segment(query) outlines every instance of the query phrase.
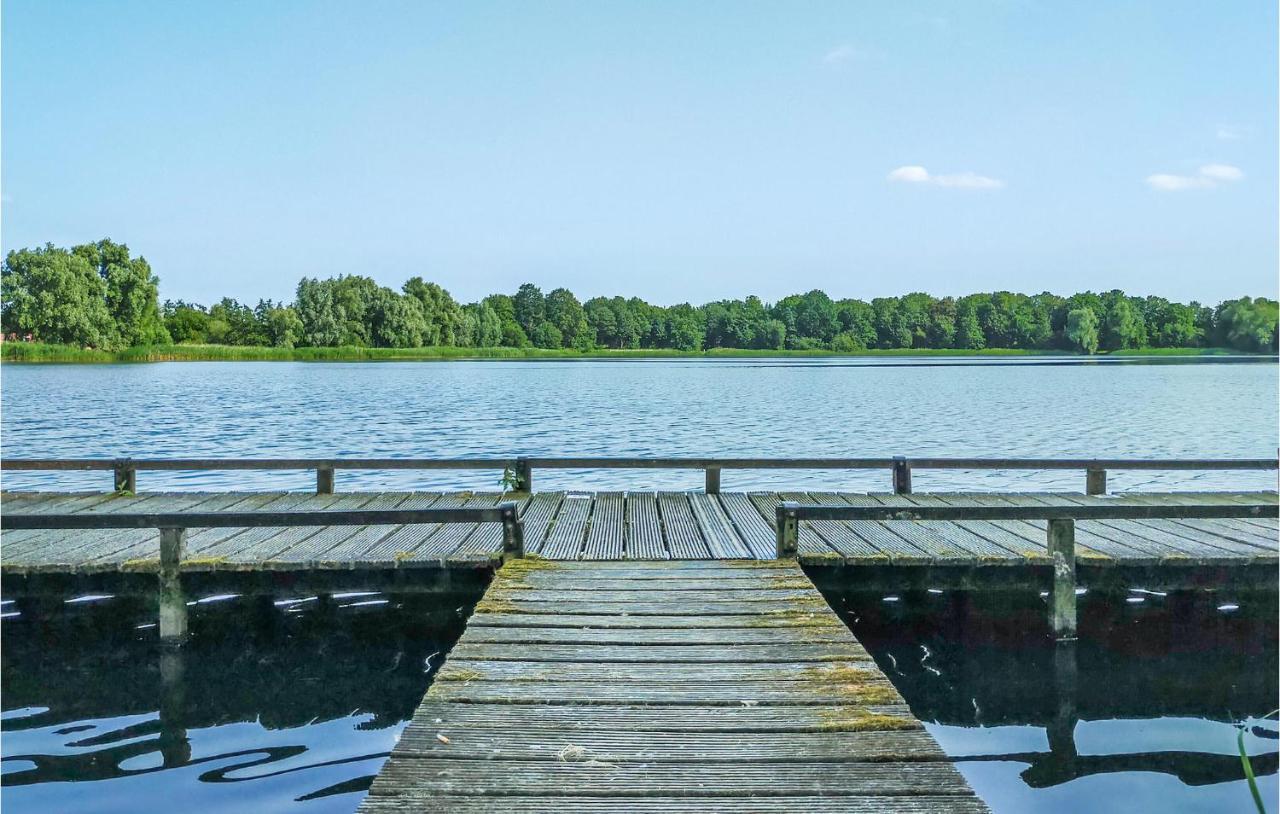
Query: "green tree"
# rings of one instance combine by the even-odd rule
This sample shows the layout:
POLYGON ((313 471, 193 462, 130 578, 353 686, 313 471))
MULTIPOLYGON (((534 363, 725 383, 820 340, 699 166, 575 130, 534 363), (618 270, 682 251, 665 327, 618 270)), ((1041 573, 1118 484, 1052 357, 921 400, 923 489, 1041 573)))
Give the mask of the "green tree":
POLYGON ((198 344, 207 342, 209 316, 207 310, 202 306, 181 301, 166 300, 162 309, 162 315, 166 328, 173 342, 198 344))
POLYGON ((567 288, 556 288, 545 296, 545 319, 561 332, 563 346, 570 347, 579 344, 578 334, 591 331, 586 319, 584 308, 575 296, 567 288))
POLYGON ((271 345, 276 347, 291 348, 295 347, 303 336, 303 324, 295 309, 290 306, 274 306, 267 310, 265 316, 265 330, 271 345))
POLYGON ((341 313, 334 299, 334 287, 331 280, 321 281, 303 277, 297 286, 295 307, 303 326, 301 344, 314 347, 330 347, 340 345, 343 338, 342 326, 346 315, 341 313))
POLYGON ((6 333, 29 334, 39 341, 108 349, 120 347, 121 340, 112 316, 106 305, 106 283, 84 256, 48 244, 43 248, 12 251, 7 255, 0 278, 0 320, 6 333))
POLYGON ((171 340, 160 314, 158 299, 158 278, 153 274, 147 261, 143 257, 131 258, 128 246, 104 239, 94 243, 72 247, 72 253, 84 257, 106 283, 105 300, 121 342, 129 346, 167 343, 171 340))
POLYGON ((1097 352, 1099 345, 1099 321, 1096 314, 1091 308, 1086 307, 1068 311, 1066 327, 1066 335, 1078 350, 1091 355, 1097 352))
POLYGON ((378 347, 405 348, 422 347, 429 328, 420 300, 412 296, 398 294, 388 288, 380 288, 375 293, 369 308, 370 324, 370 336, 374 345, 378 347))
POLYGON ((527 336, 532 337, 535 330, 546 318, 545 300, 540 288, 532 283, 524 283, 519 288, 516 294, 512 299, 515 319, 527 336))
POLYGON ((534 330, 531 340, 536 347, 547 349, 560 349, 563 344, 563 335, 557 327, 549 321, 542 321, 534 330))

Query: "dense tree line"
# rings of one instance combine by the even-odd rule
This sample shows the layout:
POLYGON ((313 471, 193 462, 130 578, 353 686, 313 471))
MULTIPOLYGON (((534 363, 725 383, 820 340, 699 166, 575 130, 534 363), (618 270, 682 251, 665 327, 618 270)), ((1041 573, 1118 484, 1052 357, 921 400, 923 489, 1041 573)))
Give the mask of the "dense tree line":
POLYGON ((913 293, 898 297, 833 300, 820 290, 788 296, 771 305, 755 297, 693 305, 656 306, 634 297, 596 297, 583 302, 564 287, 545 293, 530 282, 511 294, 493 294, 476 303, 459 304, 444 288, 415 276, 396 291, 359 274, 299 281, 294 304, 261 301, 253 308, 228 297, 209 307, 178 301, 158 305, 158 281, 143 257, 131 258, 127 247, 107 240, 66 249, 49 246, 10 252, 3 267, 3 332, 44 341, 107 349, 170 342, 256 346, 465 347, 501 346, 580 349, 827 349, 841 352, 913 348, 1062 350, 1089 353, 1151 347, 1223 347, 1252 352, 1277 350, 1277 301, 1243 297, 1211 307, 1174 302, 1158 297, 1135 297, 1116 291, 1059 296, 1054 294, 982 293, 956 298, 913 293))

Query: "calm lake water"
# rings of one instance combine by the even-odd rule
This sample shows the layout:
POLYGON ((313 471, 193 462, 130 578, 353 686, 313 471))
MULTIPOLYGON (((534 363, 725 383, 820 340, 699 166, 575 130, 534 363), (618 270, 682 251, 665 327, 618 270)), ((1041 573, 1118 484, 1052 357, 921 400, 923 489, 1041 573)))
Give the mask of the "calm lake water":
MULTIPOLYGON (((620 360, 339 363, 222 362, 121 365, 5 365, 0 369, 3 397, 1 453, 16 457, 451 457, 513 455, 683 456, 819 456, 1270 457, 1276 455, 1278 374, 1276 363, 1088 363, 1031 357, 1017 360, 939 359, 856 359, 620 360)), ((916 472, 916 489, 1083 489, 1083 472, 916 472)), ((730 472, 724 474, 723 489, 788 488, 886 490, 888 472, 730 472)), ((538 488, 701 488, 701 472, 616 471, 535 473, 538 488)), ((1120 472, 1111 475, 1112 488, 1275 489, 1275 474, 1264 472, 1120 472)), ((312 488, 313 473, 140 473, 140 490, 196 488, 312 488)), ((339 472, 337 488, 495 488, 498 472, 339 472)), ((5 488, 103 488, 111 476, 101 473, 5 473, 5 488)))
MULTIPOLYGON (((475 596, 437 597, 351 593, 323 602, 311 597, 207 597, 192 609, 192 639, 178 658, 158 647, 149 600, 121 597, 6 604, 1 624, 4 733, 0 804, 12 812, 250 811, 301 814, 354 812, 459 632, 475 596)), ((1047 636, 1045 603, 1033 593, 922 592, 890 596, 824 587, 827 596, 995 814, 1035 812, 1243 812, 1252 810, 1235 744, 1240 726, 1265 798, 1277 798, 1277 723, 1265 717, 1277 706, 1276 594, 1087 594, 1081 598, 1081 637, 1073 654, 1075 674, 1047 636)))
POLYGON ((998 814, 1029 812, 1111 814, 1123 812, 1254 812, 1238 751, 1240 729, 1264 798, 1271 806, 1277 798, 1278 725, 1273 713, 1279 703, 1276 593, 1153 592, 1136 590, 1126 594, 1088 593, 1080 597, 1080 636, 1073 645, 1058 646, 1049 637, 1045 601, 1033 593, 905 592, 900 594, 864 593, 837 587, 823 591, 981 798, 998 814))

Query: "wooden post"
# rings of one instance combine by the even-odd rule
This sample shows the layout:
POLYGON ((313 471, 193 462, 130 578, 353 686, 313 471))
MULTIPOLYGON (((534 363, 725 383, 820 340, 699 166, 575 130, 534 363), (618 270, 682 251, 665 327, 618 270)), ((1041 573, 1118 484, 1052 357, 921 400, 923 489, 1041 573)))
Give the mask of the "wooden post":
POLYGON ((1053 581, 1050 598, 1051 608, 1051 627, 1056 640, 1076 639, 1077 625, 1076 605, 1075 522, 1070 519, 1049 519, 1048 524, 1048 547, 1053 567, 1053 581))
POLYGON ((335 472, 333 467, 329 466, 321 466, 316 469, 317 477, 316 494, 334 494, 335 472))
POLYGON ((911 472, 910 465, 905 457, 901 456, 895 456, 893 464, 893 489, 895 494, 908 494, 912 493, 911 472))
POLYGON ((524 544, 522 523, 518 516, 518 509, 516 503, 503 503, 499 507, 502 511, 503 539, 502 562, 506 563, 512 559, 524 557, 524 544))
POLYGON ((518 484, 517 491, 531 493, 533 484, 532 477, 532 471, 529 460, 523 457, 516 458, 515 469, 516 480, 518 484))
POLYGON ((1089 468, 1086 474, 1086 495, 1103 495, 1107 493, 1107 473, 1105 469, 1101 469, 1089 468))
POLYGON ((705 494, 717 494, 720 492, 721 470, 719 467, 707 467, 705 471, 705 494))
POLYGON ((160 533, 159 597, 159 630, 161 641, 167 643, 180 643, 187 635, 187 607, 180 576, 180 567, 186 535, 186 528, 161 528, 160 533))
POLYGON ((114 491, 132 494, 136 493, 136 469, 126 458, 115 462, 113 467, 114 481, 114 491))
POLYGON ((776 559, 796 559, 798 554, 798 522, 797 511, 799 504, 792 501, 785 501, 778 507, 776 515, 776 559))

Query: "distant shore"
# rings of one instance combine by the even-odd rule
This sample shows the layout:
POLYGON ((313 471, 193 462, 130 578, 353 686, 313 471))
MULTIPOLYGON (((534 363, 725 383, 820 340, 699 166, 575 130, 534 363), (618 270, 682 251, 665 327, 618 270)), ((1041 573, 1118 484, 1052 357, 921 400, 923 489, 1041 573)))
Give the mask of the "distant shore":
MULTIPOLYGON (((1091 358, 1083 354, 1057 350, 988 349, 872 349, 850 352, 822 350, 763 350, 718 348, 701 351, 682 351, 666 349, 603 349, 587 351, 505 347, 475 348, 443 347, 400 348, 336 347, 313 347, 293 348, 214 345, 169 345, 132 347, 117 352, 50 344, 9 341, 2 344, 1 360, 17 363, 126 363, 180 361, 324 361, 335 362, 464 360, 491 359, 520 360, 589 358, 604 359, 833 357, 1050 357, 1091 358)), ((1219 348, 1152 348, 1129 350, 1097 355, 1092 358, 1146 357, 1268 356, 1219 348)))

